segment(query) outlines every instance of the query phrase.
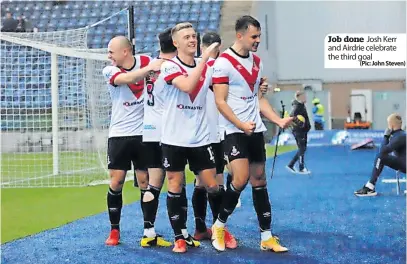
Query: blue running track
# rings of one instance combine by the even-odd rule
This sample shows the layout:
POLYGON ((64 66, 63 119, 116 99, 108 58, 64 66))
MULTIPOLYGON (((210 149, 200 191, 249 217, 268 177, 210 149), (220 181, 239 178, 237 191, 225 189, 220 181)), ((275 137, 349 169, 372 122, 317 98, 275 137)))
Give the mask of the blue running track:
MULTIPOLYGON (((121 227, 122 244, 116 247, 108 247, 103 244, 110 230, 107 212, 82 219, 55 229, 47 231, 2 245, 2 254, 1 263, 39 263, 43 264, 78 263, 96 264, 107 263, 177 263, 293 263, 306 264, 329 263, 346 263, 391 264, 406 263, 406 199, 404 195, 396 196, 395 184, 385 184, 380 181, 384 178, 394 178, 394 171, 385 170, 377 185, 379 196, 362 198, 354 196, 353 192, 361 187, 369 178, 375 152, 371 150, 352 151, 344 147, 321 147, 308 149, 306 159, 307 165, 312 172, 311 176, 291 174, 284 169, 293 153, 283 154, 277 158, 274 178, 268 181, 273 213, 273 232, 279 235, 282 243, 291 250, 284 254, 259 251, 259 235, 257 219, 253 208, 250 185, 242 194, 242 207, 236 209, 228 223, 229 229, 239 241, 238 249, 218 253, 211 246, 210 241, 203 241, 201 248, 193 249, 182 255, 173 254, 170 248, 154 248, 144 249, 139 246, 139 240, 142 235, 143 225, 140 204, 136 203, 123 207, 121 227)), ((156 230, 168 239, 172 239, 172 232, 166 212, 165 193, 161 197, 156 226, 156 230)), ((192 234, 194 230, 193 211, 189 200, 188 230, 192 234)), ((267 166, 269 179, 272 160, 268 160, 267 166)), ((192 193, 192 185, 187 190, 189 198, 192 193)), ((208 227, 211 213, 208 208, 208 227)), ((406 188, 403 182, 402 191, 406 188)))

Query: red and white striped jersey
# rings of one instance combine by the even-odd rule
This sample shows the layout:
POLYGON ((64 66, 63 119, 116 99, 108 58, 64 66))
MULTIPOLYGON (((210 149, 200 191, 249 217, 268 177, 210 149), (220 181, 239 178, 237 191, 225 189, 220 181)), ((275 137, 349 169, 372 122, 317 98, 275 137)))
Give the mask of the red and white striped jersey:
MULTIPOLYGON (((267 130, 262 120, 260 114, 260 110, 258 96, 260 80, 262 75, 263 65, 259 57, 251 52, 247 57, 243 57, 236 53, 232 48, 227 48, 216 60, 214 65, 212 81, 213 84, 229 84, 229 90, 226 102, 231 108, 240 121, 245 122, 252 121, 256 123, 255 132, 263 132, 267 130)), ((219 121, 221 126, 224 126, 226 134, 239 133, 244 133, 232 123, 222 116, 219 121)))
MULTIPOLYGON (((164 62, 161 68, 161 72, 164 79, 168 84, 165 89, 165 102, 162 127, 161 142, 165 144, 183 147, 197 147, 210 144, 210 134, 208 126, 206 100, 209 87, 211 81, 210 68, 206 66, 193 92, 189 94, 184 92, 172 85, 172 80, 181 75, 187 76, 195 68, 184 64, 177 56, 174 59, 164 62)), ((195 57, 195 65, 199 63, 199 59, 195 57)))
POLYGON ((131 69, 125 69, 114 66, 106 66, 103 70, 103 75, 107 83, 112 103, 110 127, 109 128, 109 137, 117 137, 142 135, 143 127, 144 103, 144 98, 143 94, 144 86, 144 80, 132 84, 124 85, 115 85, 114 81, 117 76, 123 73, 135 71, 148 65, 151 59, 149 56, 142 55, 138 55, 134 57, 135 59, 135 63, 131 69))

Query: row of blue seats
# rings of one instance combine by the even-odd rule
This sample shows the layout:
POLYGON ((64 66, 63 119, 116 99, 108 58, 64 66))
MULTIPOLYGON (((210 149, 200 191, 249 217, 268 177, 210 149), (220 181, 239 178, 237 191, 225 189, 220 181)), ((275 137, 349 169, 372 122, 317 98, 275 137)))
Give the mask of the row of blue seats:
POLYGON ((179 9, 183 8, 186 9, 202 9, 206 10, 209 8, 220 7, 221 3, 220 1, 198 1, 194 2, 186 1, 160 1, 153 3, 150 1, 146 1, 143 3, 139 1, 131 1, 127 2, 123 1, 110 1, 102 2, 100 1, 80 3, 76 1, 67 3, 62 5, 54 5, 49 2, 43 2, 39 1, 35 3, 28 3, 23 1, 19 1, 11 2, 3 1, 5 12, 12 10, 20 11, 23 10, 48 10, 46 11, 89 9, 98 9, 102 8, 109 9, 125 8, 132 5, 136 9, 144 9, 155 10, 159 8, 168 7, 179 9))
MULTIPOLYGON (((37 19, 45 19, 70 18, 86 17, 102 19, 108 17, 112 14, 112 10, 107 8, 95 9, 91 10, 87 8, 74 9, 57 11, 53 10, 41 10, 43 9, 31 10, 26 8, 23 10, 19 10, 19 8, 7 8, 11 13, 21 14, 33 21, 37 19)), ((185 7, 178 8, 170 7, 159 7, 151 9, 147 8, 141 9, 136 9, 134 12, 134 16, 137 17, 142 16, 147 14, 160 15, 164 14, 168 15, 175 14, 185 15, 192 14, 219 14, 221 9, 217 6, 213 6, 206 8, 194 8, 190 9, 185 7)), ((117 15, 116 18, 122 17, 123 19, 127 16, 124 12, 123 15, 117 15)))
MULTIPOLYGON (((31 15, 35 15, 36 17, 47 18, 61 18, 73 16, 74 17, 80 16, 87 17, 97 17, 104 16, 108 17, 115 13, 115 11, 119 11, 120 9, 116 10, 112 10, 109 8, 101 7, 103 8, 98 8, 89 10, 88 8, 84 8, 65 10, 47 10, 39 9, 17 10, 21 13, 26 13, 25 16, 31 15), (92 11, 91 15, 89 11, 92 11)), ((162 6, 164 7, 148 8, 139 8, 134 9, 134 16, 136 17, 147 14, 172 14, 195 13, 220 13, 220 6, 212 6, 193 8, 189 8, 185 6, 175 7, 177 6, 162 6)), ((127 13, 123 12, 113 17, 127 17, 127 13)))
MULTIPOLYGON (((135 22, 136 24, 155 23, 163 23, 185 21, 195 21, 197 22, 210 20, 213 21, 218 21, 220 17, 220 12, 207 12, 203 13, 191 12, 186 13, 176 13, 172 14, 168 13, 163 13, 157 14, 149 13, 138 16, 136 16, 135 22)), ((78 23, 82 23, 87 25, 91 25, 98 22, 98 18, 90 17, 88 13, 84 13, 77 15, 74 13, 73 13, 59 17, 50 17, 47 15, 36 16, 35 14, 30 15, 30 19, 33 24, 36 24, 40 22, 45 23, 61 24, 62 23, 66 24, 72 21, 78 23)), ((120 16, 111 18, 100 24, 102 26, 127 23, 128 19, 125 17, 120 16)))
MULTIPOLYGON (((141 20, 136 23, 135 26, 137 32, 157 33, 161 30, 175 25, 179 21, 197 21, 198 26, 195 28, 199 31, 203 31, 208 28, 217 28, 218 23, 218 19, 215 17, 206 17, 201 19, 194 17, 190 17, 188 18, 173 21, 169 20, 164 20, 154 21, 150 21, 141 20)), ((37 23, 36 25, 44 31, 48 31, 65 30, 75 28, 82 28, 90 24, 82 20, 83 21, 75 21, 71 20, 69 21, 64 21, 60 23, 49 21, 48 23, 43 21, 37 23)), ((120 23, 115 23, 106 25, 105 28, 100 27, 97 32, 101 33, 105 33, 109 31, 118 32, 127 30, 127 22, 120 23)), ((92 32, 92 29, 89 31, 92 32)))

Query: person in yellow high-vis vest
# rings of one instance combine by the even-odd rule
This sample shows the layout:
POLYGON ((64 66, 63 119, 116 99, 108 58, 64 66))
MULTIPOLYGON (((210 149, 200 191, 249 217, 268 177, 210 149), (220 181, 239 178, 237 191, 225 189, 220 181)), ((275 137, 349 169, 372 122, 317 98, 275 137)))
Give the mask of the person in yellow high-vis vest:
POLYGON ((320 99, 316 98, 314 98, 312 102, 312 103, 314 106, 312 109, 314 124, 315 131, 316 130, 324 130, 324 122, 325 124, 324 115, 324 106, 320 103, 320 99))

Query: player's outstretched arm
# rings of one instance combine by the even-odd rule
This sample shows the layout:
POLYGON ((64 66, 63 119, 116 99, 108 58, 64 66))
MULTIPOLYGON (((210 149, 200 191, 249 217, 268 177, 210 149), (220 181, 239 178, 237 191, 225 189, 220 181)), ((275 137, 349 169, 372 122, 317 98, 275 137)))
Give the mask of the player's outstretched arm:
POLYGON ((259 93, 259 105, 261 114, 262 114, 268 119, 272 122, 278 125, 279 127, 284 128, 288 127, 293 120, 295 118, 291 117, 281 118, 273 109, 266 98, 264 97, 262 93, 259 93))
POLYGON ((158 59, 148 64, 147 66, 134 71, 125 73, 120 72, 110 81, 115 85, 119 85, 135 83, 136 82, 142 80, 147 77, 150 72, 153 71, 159 71, 164 60, 160 59, 158 59))

